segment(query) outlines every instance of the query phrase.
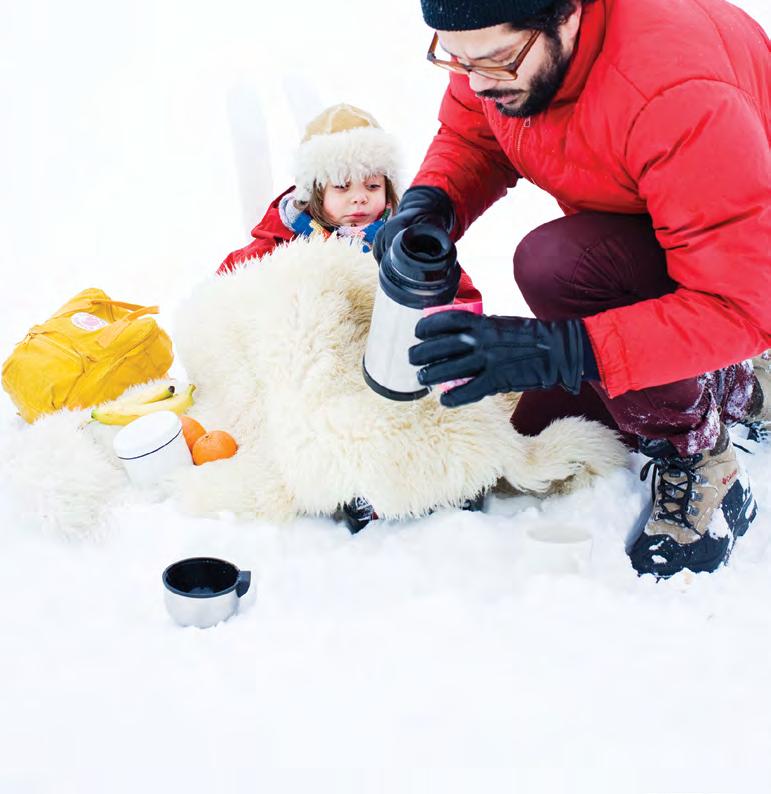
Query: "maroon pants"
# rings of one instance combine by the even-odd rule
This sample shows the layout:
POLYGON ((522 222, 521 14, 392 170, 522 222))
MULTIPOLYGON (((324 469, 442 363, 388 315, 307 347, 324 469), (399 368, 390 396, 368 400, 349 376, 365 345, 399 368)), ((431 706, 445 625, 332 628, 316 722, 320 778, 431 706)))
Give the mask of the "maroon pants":
MULTIPOLYGON (((649 216, 585 212, 548 222, 529 233, 520 243, 514 255, 514 278, 533 313, 538 319, 555 320, 579 318, 660 296, 673 291, 677 285, 667 275, 665 253, 656 240, 649 216)), ((629 445, 636 445, 636 438, 668 439, 682 456, 712 447, 717 439, 721 417, 728 424, 745 416, 754 383, 751 365, 744 362, 719 371, 665 385, 632 391, 611 399, 597 381, 586 382, 576 397, 560 388, 523 393, 511 421, 519 432, 531 435, 539 432, 555 419, 568 416, 586 416, 620 431, 629 445)))

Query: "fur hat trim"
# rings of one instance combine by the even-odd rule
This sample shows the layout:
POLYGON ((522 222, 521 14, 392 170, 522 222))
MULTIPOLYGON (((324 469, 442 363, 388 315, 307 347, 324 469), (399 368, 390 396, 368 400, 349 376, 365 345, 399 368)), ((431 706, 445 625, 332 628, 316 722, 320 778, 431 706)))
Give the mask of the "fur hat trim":
POLYGON ((320 185, 343 184, 349 180, 359 180, 377 174, 383 174, 396 184, 398 176, 399 161, 398 148, 394 137, 377 127, 362 126, 330 134, 318 134, 301 144, 296 157, 295 174, 295 200, 300 201, 309 201, 314 182, 320 185))

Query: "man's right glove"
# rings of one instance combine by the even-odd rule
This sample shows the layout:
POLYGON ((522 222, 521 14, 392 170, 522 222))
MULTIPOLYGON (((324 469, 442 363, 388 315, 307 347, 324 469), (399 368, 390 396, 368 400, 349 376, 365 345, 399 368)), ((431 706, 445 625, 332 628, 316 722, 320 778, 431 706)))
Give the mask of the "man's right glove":
POLYGON ((438 227, 449 234, 453 229, 455 222, 455 212, 450 198, 442 189, 429 186, 415 186, 408 189, 404 194, 395 213, 378 232, 374 240, 373 251, 376 260, 379 264, 384 254, 390 247, 397 234, 409 226, 419 223, 427 223, 438 227))
POLYGON ((548 322, 529 318, 478 315, 456 310, 440 312, 420 320, 416 325, 415 334, 422 341, 409 349, 409 362, 421 368, 416 375, 422 385, 433 385, 461 379, 471 380, 442 394, 440 402, 449 408, 476 402, 486 396, 505 392, 552 388, 558 385, 577 395, 583 380, 598 379, 597 363, 584 324, 578 319, 548 322))

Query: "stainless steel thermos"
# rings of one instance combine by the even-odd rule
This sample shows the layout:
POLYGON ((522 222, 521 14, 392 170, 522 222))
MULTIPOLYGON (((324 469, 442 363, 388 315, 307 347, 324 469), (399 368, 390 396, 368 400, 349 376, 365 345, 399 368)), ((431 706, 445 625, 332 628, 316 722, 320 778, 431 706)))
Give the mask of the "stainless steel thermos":
POLYGON ((404 401, 419 399, 428 393, 428 389, 417 381, 417 368, 408 362, 408 349, 419 341, 414 334, 415 325, 422 317, 424 308, 450 304, 457 293, 461 272, 457 260, 455 245, 444 231, 431 224, 416 224, 401 231, 394 239, 391 246, 383 255, 379 270, 379 281, 374 303, 371 325, 363 361, 363 373, 366 383, 379 394, 390 399, 404 401))

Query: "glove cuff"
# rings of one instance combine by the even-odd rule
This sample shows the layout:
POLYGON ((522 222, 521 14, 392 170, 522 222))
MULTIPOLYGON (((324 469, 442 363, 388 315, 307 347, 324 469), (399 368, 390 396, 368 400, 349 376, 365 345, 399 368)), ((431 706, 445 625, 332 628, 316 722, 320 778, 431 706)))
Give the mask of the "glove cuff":
POLYGON ((556 342, 551 346, 550 354, 556 367, 557 379, 564 389, 573 394, 579 394, 583 377, 584 359, 584 346, 582 336, 583 323, 579 320, 569 320, 547 323, 551 328, 552 339, 556 342))
POLYGON ((578 321, 580 325, 581 341, 582 345, 583 371, 582 380, 593 380, 600 381, 599 369, 590 339, 585 325, 582 321, 578 321))

